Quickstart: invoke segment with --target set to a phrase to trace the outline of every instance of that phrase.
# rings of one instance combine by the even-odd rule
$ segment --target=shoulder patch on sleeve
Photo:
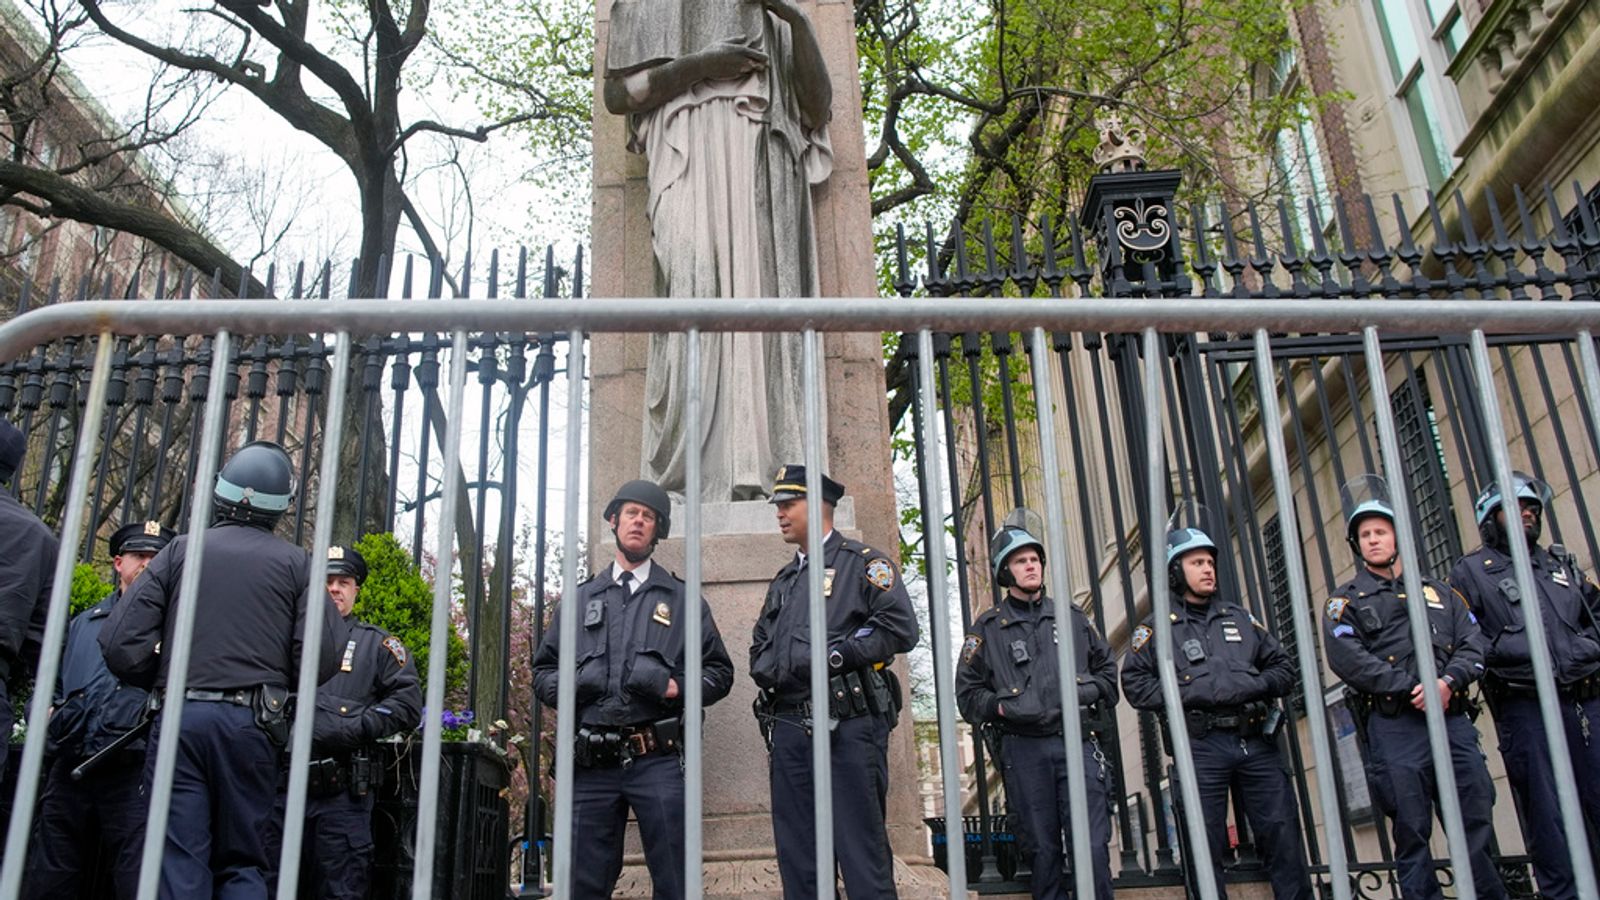
[[[880,589],[886,591],[894,587],[895,581],[895,574],[892,566],[886,559],[878,558],[870,561],[866,566],[865,573],[867,580]]]
[[[1133,631],[1131,639],[1131,647],[1134,652],[1139,652],[1146,645],[1153,633],[1151,629],[1148,625],[1141,624]]]
[[[973,634],[968,634],[963,644],[961,656],[961,660],[963,664],[970,664],[976,656],[982,645],[983,641],[980,635]]]
[[[383,640],[382,645],[395,659],[397,664],[403,667],[407,663],[408,657],[408,652],[399,638],[390,636]]]
[[[1341,621],[1342,615],[1348,604],[1348,599],[1341,596],[1336,596],[1329,600],[1326,608],[1327,616],[1334,621]]]

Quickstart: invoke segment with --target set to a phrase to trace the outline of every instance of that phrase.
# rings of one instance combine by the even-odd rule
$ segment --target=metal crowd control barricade
[[[806,300],[552,301],[533,306],[500,300],[336,301],[311,305],[264,304],[248,301],[96,301],[48,306],[0,325],[0,364],[15,361],[44,341],[95,334],[96,354],[62,528],[63,547],[83,540],[85,502],[115,335],[213,335],[212,400],[219,400],[230,345],[238,335],[333,334],[336,360],[327,438],[337,443],[351,334],[448,332],[453,349],[448,381],[451,409],[464,404],[467,342],[475,332],[568,332],[569,409],[583,410],[584,336],[608,332],[688,332],[692,367],[700,332],[798,331],[805,334],[802,389],[810,491],[820,495],[821,332],[910,332],[918,346],[918,414],[926,447],[940,447],[934,333],[1021,332],[1033,357],[1035,384],[1048,383],[1049,334],[1080,332],[1139,334],[1146,362],[1143,403],[1148,509],[1142,511],[1146,560],[1160,559],[1170,478],[1163,434],[1163,379],[1159,367],[1162,335],[1229,330],[1253,333],[1261,415],[1276,423],[1279,413],[1271,332],[1360,333],[1372,384],[1386,384],[1383,339],[1469,330],[1479,396],[1491,399],[1495,387],[1485,334],[1578,335],[1584,401],[1592,421],[1600,421],[1600,372],[1592,336],[1600,325],[1600,305],[1482,300],[1288,300],[1106,299],[933,299]],[[1333,782],[1333,761],[1312,645],[1316,640],[1304,578],[1291,582],[1293,621],[1320,792],[1332,894],[1350,897],[1351,879]],[[222,453],[224,404],[207,406],[190,515],[190,558],[181,589],[181,616],[168,651],[174,661],[163,712],[170,724],[183,714],[184,663],[194,640],[192,613],[214,474]],[[943,795],[950,847],[964,847],[954,701],[950,595],[944,578],[928,581]],[[562,616],[556,749],[555,896],[572,895],[575,616]],[[1528,607],[1538,694],[1568,832],[1583,831],[1537,604]],[[691,896],[700,896],[703,747],[698,651],[691,651],[687,682],[687,881]],[[46,735],[34,727],[27,737],[0,885],[3,898],[19,896]],[[441,723],[435,715],[425,728],[413,897],[428,896],[438,804]],[[297,715],[279,898],[293,897],[303,838],[295,813],[303,809],[313,704],[302,702]],[[159,742],[139,898],[154,898],[174,763],[176,728],[166,727]],[[575,604],[584,429],[580,418],[567,430],[564,603]],[[1182,722],[1164,577],[1149,572],[1165,715]],[[51,682],[61,663],[72,557],[64,553],[56,569],[38,677]],[[818,871],[832,871],[833,833],[827,732],[815,730]],[[943,523],[948,490],[934,466],[923,481],[929,571],[944,572]],[[1287,453],[1270,427],[1267,450],[1286,547],[1297,547]],[[459,419],[446,438],[446,508],[436,546],[442,569],[453,557]],[[699,461],[691,460],[686,521],[689,595],[700,594]],[[1183,728],[1172,729],[1188,833],[1206,834]],[[1061,680],[1070,788],[1081,799],[1088,775],[1072,743],[1080,733],[1074,684]],[[1073,807],[1071,852],[1079,897],[1093,894],[1086,805]],[[1419,639],[1426,633],[1411,524],[1403,513],[1396,524],[1406,565],[1412,627]],[[1509,452],[1495,403],[1483,403],[1496,479],[1504,496],[1512,496]],[[1451,864],[1459,874],[1469,871],[1447,764],[1440,771]],[[1051,402],[1039,403],[1039,450],[1047,473],[1063,471]],[[1400,448],[1385,391],[1375,404],[1385,468],[1397,473]],[[434,593],[430,652],[445,653],[450,579],[439,578]],[[324,573],[333,503],[319,508],[313,538],[314,580]],[[299,682],[301,697],[313,695],[319,624],[312,615]],[[1215,897],[1207,846],[1199,837],[1189,847],[1201,897]],[[1435,761],[1448,759],[1442,710],[1431,693],[1426,724]],[[1050,522],[1071,522],[1059,480],[1045,478],[1044,509]],[[1584,841],[1572,841],[1573,862],[1583,895],[1594,896],[1593,870]],[[964,853],[949,853],[948,888],[951,897],[967,894]],[[811,628],[824,627],[821,568],[810,568]],[[812,642],[812,698],[825,704],[823,642]],[[1528,553],[1518,538],[1512,544],[1516,573],[1526,595],[1534,596]],[[1069,586],[1060,565],[1051,569],[1058,619],[1066,618]],[[425,689],[429,709],[443,703],[443,666],[435,666]],[[698,379],[690,378],[687,408],[691,424],[704,413]],[[1053,559],[1066,558],[1066,535],[1052,528],[1048,548]],[[331,453],[321,466],[324,490],[342,476]],[[1073,641],[1058,643],[1062,670],[1075,670]],[[45,721],[49,696],[36,692],[29,719]],[[1460,895],[1472,897],[1471,878],[1457,878]],[[832,878],[821,877],[818,897],[831,896]],[[691,647],[697,648],[698,616],[690,615]],[[812,518],[810,539],[820,544],[820,518]],[[1422,657],[1424,679],[1431,675],[1432,658]]]

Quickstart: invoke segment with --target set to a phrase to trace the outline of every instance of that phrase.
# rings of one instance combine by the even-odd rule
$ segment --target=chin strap
[[[613,526],[613,537],[619,551],[629,562],[636,565],[650,558],[656,545],[654,540],[644,552],[638,553],[627,550],[622,544],[617,529]]]

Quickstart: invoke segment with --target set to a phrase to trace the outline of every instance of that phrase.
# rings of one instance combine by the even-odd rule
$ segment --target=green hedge
[[[360,620],[382,628],[400,639],[415,658],[421,676],[426,685],[433,597],[432,587],[421,576],[410,555],[391,533],[369,534],[356,542],[355,547],[367,562],[369,574],[356,600],[353,614]],[[468,673],[466,641],[452,627],[448,633],[447,667],[445,676],[447,697],[465,690]]]

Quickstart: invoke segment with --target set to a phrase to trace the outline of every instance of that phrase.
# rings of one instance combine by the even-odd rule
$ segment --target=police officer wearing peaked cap
[[[1222,860],[1229,846],[1227,816],[1230,795],[1236,787],[1269,872],[1274,896],[1280,900],[1313,897],[1302,849],[1293,789],[1273,735],[1273,703],[1295,688],[1295,667],[1275,637],[1241,605],[1218,595],[1216,572],[1217,545],[1203,529],[1188,526],[1170,531],[1167,540],[1168,580],[1176,601],[1171,614],[1177,682],[1185,714],[1185,723],[1164,723],[1166,727],[1187,726],[1218,895],[1226,898]],[[1163,705],[1151,624],[1148,620],[1135,629],[1122,671],[1123,689],[1134,708],[1161,712]]]
[[[136,893],[147,806],[140,789],[145,750],[143,736],[133,737],[119,749],[112,748],[118,740],[143,727],[149,692],[122,682],[106,668],[97,637],[110,614],[152,558],[174,538],[174,532],[154,521],[132,522],[114,531],[107,542],[117,583],[111,595],[74,617],[68,627],[62,666],[55,685],[47,730],[50,764],[43,787],[26,872],[26,896],[37,898],[88,896],[95,878],[97,853],[103,861],[113,897],[132,900]],[[84,768],[76,778],[72,772],[82,764]]]
[[[1324,612],[1323,629],[1330,667],[1355,694],[1351,706],[1364,721],[1368,779],[1384,812],[1391,818],[1398,880],[1406,900],[1442,900],[1429,843],[1438,791],[1424,710],[1427,687],[1420,682],[1394,526],[1394,512],[1383,480],[1369,474],[1346,485],[1347,540],[1358,561],[1356,577],[1335,591]],[[1477,896],[1491,900],[1507,896],[1491,853],[1493,838],[1493,787],[1467,707],[1467,688],[1484,673],[1481,634],[1464,598],[1439,581],[1421,578],[1438,680],[1433,686],[1446,710],[1446,731]]]
[[[1525,844],[1529,849],[1540,894],[1555,900],[1577,897],[1549,753],[1535,691],[1530,644],[1526,630],[1526,605],[1536,599],[1539,603],[1575,777],[1578,801],[1590,822],[1600,821],[1600,736],[1592,733],[1600,727],[1600,631],[1594,618],[1600,606],[1600,590],[1580,571],[1572,557],[1560,545],[1538,546],[1543,520],[1550,507],[1551,490],[1544,482],[1520,472],[1514,475],[1515,508],[1507,512],[1497,485],[1492,484],[1476,499],[1475,514],[1483,544],[1457,562],[1449,575],[1450,584],[1466,598],[1478,620],[1486,646],[1484,692],[1493,713],[1507,776],[1522,813]],[[1526,537],[1537,598],[1523,597],[1512,565],[1507,528],[1519,525]]]
[[[352,611],[369,572],[365,558],[353,548],[333,544],[328,550],[327,590],[349,627],[349,638],[340,649],[338,672],[317,689],[302,858],[309,869],[301,894],[328,900],[362,900],[367,894],[373,860],[372,816],[379,772],[374,759],[373,742],[414,729],[421,722],[422,692],[415,662],[402,642],[379,627],[358,620]]]
[[[335,674],[349,629],[321,584],[311,590],[309,553],[271,533],[294,497],[293,468],[287,453],[277,444],[256,441],[241,448],[221,468],[214,487],[215,517],[207,531],[194,612],[194,633],[161,874],[161,898],[264,896],[271,867],[267,847],[279,783],[279,756],[289,732],[288,692],[297,679],[308,603],[326,603],[317,672],[321,682]],[[174,625],[189,537],[181,535],[161,550],[110,614],[98,638],[108,667],[123,681],[159,690],[165,683]],[[150,786],[163,721],[158,715],[146,755],[145,783]]]
[[[918,639],[918,624],[896,566],[884,553],[833,531],[834,510],[845,488],[823,474],[821,506],[809,505],[805,467],[791,464],[778,470],[771,500],[784,541],[798,545],[798,553],[774,576],[754,627],[750,655],[752,677],[760,689],[755,711],[769,747],[773,829],[785,898],[798,900],[816,895],[815,826],[812,774],[812,728],[830,729],[836,862],[851,900],[895,897],[892,857],[885,826],[888,779],[887,741],[901,708],[898,682],[888,667],[896,654],[909,651]],[[809,566],[814,552],[807,546],[809,514],[822,515],[824,582],[829,693],[826,709],[813,707],[810,689]]]
[[[995,581],[1007,591],[1003,600],[977,617],[966,636],[956,674],[956,698],[964,719],[987,730],[1004,778],[1008,810],[1032,869],[1032,897],[1065,899],[1071,890],[1063,862],[1070,850],[1070,800],[1060,683],[1055,604],[1045,591],[1045,551],[1026,510],[1017,510],[993,536],[990,555]],[[1110,820],[1105,759],[1092,728],[1097,723],[1108,724],[1118,696],[1116,665],[1107,645],[1083,612],[1072,605],[1068,629],[1074,644],[1077,672],[1073,680],[1085,735],[1073,745],[1081,746],[1085,766],[1095,898],[1109,900],[1113,896],[1109,859]]]
[[[559,616],[580,615],[574,669],[577,724],[573,794],[573,896],[579,900],[610,897],[622,868],[624,833],[630,807],[636,817],[656,900],[680,900],[685,894],[684,781],[681,757],[684,680],[687,667],[686,616],[702,617],[702,700],[706,706],[723,699],[731,689],[734,670],[707,603],[686,598],[684,583],[650,558],[658,542],[670,535],[670,498],[657,484],[637,479],[621,486],[603,512],[616,540],[615,561],[579,587],[574,610],[558,608],[534,657],[534,689],[542,704],[557,707],[559,681]]]
[[[10,740],[14,719],[9,684],[24,677],[36,662],[46,616],[58,551],[58,540],[33,512],[22,505],[3,485],[8,485],[22,465],[26,447],[25,435],[9,422],[0,418],[0,739]],[[0,776],[5,775],[6,755],[0,753]]]

